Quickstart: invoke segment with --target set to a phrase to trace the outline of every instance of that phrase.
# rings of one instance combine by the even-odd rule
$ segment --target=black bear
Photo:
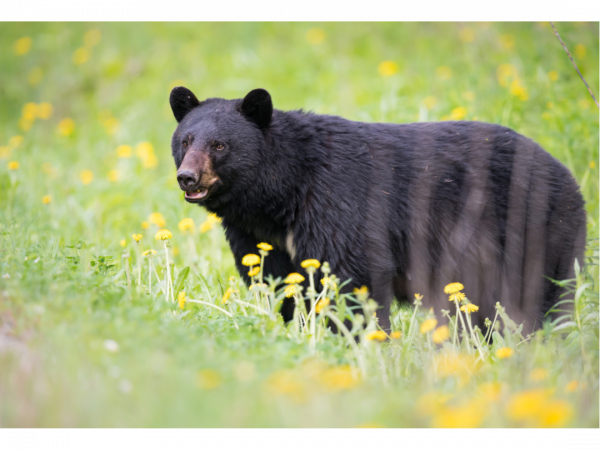
[[[265,273],[281,278],[292,272],[301,272],[300,263],[307,258],[327,261],[340,280],[352,279],[347,289],[365,285],[380,306],[379,323],[385,330],[390,328],[389,312],[392,299],[407,300],[417,293],[424,295],[424,306],[451,309],[443,287],[452,282],[461,282],[469,299],[481,308],[472,316],[476,323],[494,315],[494,304],[501,301],[512,318],[529,330],[540,326],[545,314],[559,299],[562,289],[551,281],[572,277],[575,257],[582,263],[586,230],[585,204],[570,171],[533,141],[503,126],[469,121],[399,124],[353,122],[336,116],[273,109],[271,97],[265,89],[255,89],[241,99],[210,98],[200,102],[189,89],[177,87],[171,91],[170,103],[178,125],[172,137],[172,152],[178,170],[177,179],[187,201],[198,204],[220,216],[240,273],[249,281],[241,261],[244,254],[255,253],[257,243],[268,242],[275,248],[265,260]],[[282,313],[286,321],[292,317],[292,302],[283,304]]]

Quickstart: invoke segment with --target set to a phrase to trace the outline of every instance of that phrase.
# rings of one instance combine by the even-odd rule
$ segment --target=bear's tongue
[[[185,196],[186,198],[195,199],[200,199],[204,198],[207,194],[208,189],[204,189],[204,190],[193,191],[187,192],[186,190]]]

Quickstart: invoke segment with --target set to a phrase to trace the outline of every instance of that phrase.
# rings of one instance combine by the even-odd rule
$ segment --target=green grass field
[[[599,112],[548,23],[346,23],[332,24],[274,23],[146,24],[6,23],[0,28],[0,377],[0,427],[589,427],[599,427],[598,310]],[[198,97],[240,98],[257,86],[270,90],[276,109],[306,109],[359,121],[406,122],[474,119],[508,126],[538,142],[571,170],[581,186],[588,210],[589,263],[574,283],[577,293],[573,315],[526,337],[502,312],[494,322],[494,343],[486,343],[487,330],[463,330],[464,313],[458,321],[460,342],[454,338],[456,306],[448,302],[452,321],[446,340],[440,311],[406,308],[394,310],[394,336],[379,336],[369,314],[367,328],[359,326],[362,316],[354,317],[356,339],[331,333],[323,324],[346,313],[320,302],[318,317],[303,328],[299,319],[286,328],[274,311],[284,292],[270,284],[250,290],[242,286],[219,222],[183,200],[170,153],[170,137],[176,125],[167,100],[171,88],[179,84],[192,89]],[[598,95],[598,23],[557,23],[557,28],[593,91]],[[165,241],[168,246],[175,292],[166,301]],[[149,259],[138,254],[154,248],[151,294],[148,281]],[[154,240],[160,227],[173,233],[169,241]],[[181,284],[176,281],[188,266],[190,272]],[[344,301],[330,285],[329,292],[343,305]],[[140,233],[139,245],[131,236]]]

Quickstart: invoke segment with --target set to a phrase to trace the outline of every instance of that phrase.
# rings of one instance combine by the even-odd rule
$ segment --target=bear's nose
[[[177,174],[177,179],[180,186],[182,190],[188,190],[196,184],[198,180],[195,173],[189,170],[180,170]]]

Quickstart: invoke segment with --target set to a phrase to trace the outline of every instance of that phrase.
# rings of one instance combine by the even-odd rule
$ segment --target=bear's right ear
[[[171,92],[170,97],[170,103],[174,116],[178,123],[194,108],[200,105],[200,103],[193,93],[187,88],[179,86],[174,88]]]

